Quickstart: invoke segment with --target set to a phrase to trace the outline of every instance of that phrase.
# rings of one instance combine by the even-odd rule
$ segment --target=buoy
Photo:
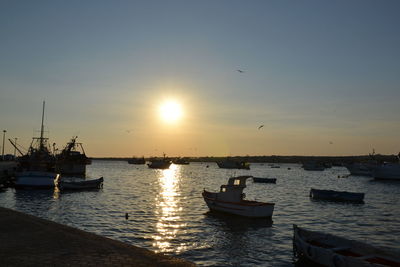
[[[129,217],[128,213],[125,213],[125,219],[127,220]]]

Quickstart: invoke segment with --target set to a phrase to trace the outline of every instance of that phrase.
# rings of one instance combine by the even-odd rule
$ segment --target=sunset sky
[[[285,155],[358,155],[371,153],[373,148],[379,154],[397,154],[400,150],[400,1],[320,1],[233,1],[160,1],[52,1],[20,1],[2,0],[0,6],[0,128],[7,131],[6,138],[18,138],[18,143],[27,148],[33,135],[37,136],[40,128],[42,101],[46,101],[46,135],[61,148],[74,135],[83,143],[89,157],[161,156],[163,152],[170,156]],[[6,142],[6,153],[14,153],[11,145]],[[166,101],[170,108],[162,108]]]

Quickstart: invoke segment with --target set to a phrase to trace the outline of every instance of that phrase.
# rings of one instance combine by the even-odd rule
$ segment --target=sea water
[[[359,177],[337,178],[348,175],[348,171],[342,167],[335,167],[321,171],[304,171],[299,164],[279,164],[281,168],[272,168],[267,164],[252,164],[250,170],[231,170],[221,169],[214,163],[192,163],[188,165],[171,165],[170,170],[158,170],[150,169],[145,165],[132,165],[124,161],[106,161],[94,160],[87,170],[88,177],[97,178],[104,176],[104,188],[97,191],[67,192],[9,189],[0,193],[0,205],[9,208],[50,220],[151,250],[186,259],[202,266],[293,266],[293,252],[292,247],[293,223],[311,230],[322,231],[365,242],[388,249],[400,250],[400,183],[375,181],[370,177]],[[250,175],[258,177],[278,178],[276,184],[253,183],[250,178],[247,182],[247,187],[244,191],[247,199],[276,203],[272,222],[265,219],[249,219],[210,213],[201,195],[204,188],[210,191],[218,191],[222,184],[226,184],[229,176]],[[311,200],[308,195],[311,188],[365,193],[365,204],[353,204]],[[128,212],[128,220],[124,217]]]

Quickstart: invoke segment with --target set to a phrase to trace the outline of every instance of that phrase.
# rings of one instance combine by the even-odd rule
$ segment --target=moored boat
[[[350,173],[351,175],[358,176],[370,176],[373,174],[372,173],[377,166],[377,162],[373,161],[368,161],[370,162],[354,162],[349,164],[345,164],[345,166]]]
[[[267,178],[255,177],[251,177],[253,178],[253,182],[260,183],[276,183],[276,180],[278,179],[274,178]]]
[[[146,161],[144,157],[140,158],[136,158],[134,157],[130,159],[129,158],[128,163],[131,164],[142,165],[146,163]]]
[[[219,193],[211,192],[204,190],[202,195],[207,205],[211,211],[215,211],[227,213],[246,217],[257,218],[272,217],[273,212],[275,203],[268,203],[255,201],[245,200],[245,194],[243,193],[243,189],[246,188],[246,180],[253,177],[251,176],[240,176],[236,177],[229,178],[227,185],[222,185]]]
[[[298,259],[305,258],[311,261],[324,266],[340,267],[343,266],[359,267],[364,266],[400,266],[400,257],[395,253],[372,246],[368,244],[340,237],[330,234],[314,231],[306,230],[295,225],[293,225],[294,230],[293,243],[293,250],[296,258]]]
[[[104,181],[103,177],[99,177],[101,178],[90,180],[83,180],[85,179],[77,180],[63,180],[63,178],[59,178],[55,180],[55,184],[58,189],[62,191],[67,190],[84,190],[97,189],[101,189],[103,186],[103,181]]]
[[[325,166],[321,163],[314,161],[311,161],[303,163],[302,167],[304,170],[311,171],[323,171],[325,170]]]
[[[372,172],[372,176],[377,180],[395,180],[400,181],[400,164],[398,163],[385,163],[375,168]]]
[[[158,159],[150,160],[152,161],[148,164],[147,164],[149,168],[156,169],[169,169],[169,168],[172,163],[169,159],[166,158],[165,153],[162,159]]]
[[[86,165],[91,164],[91,160],[86,156],[82,143],[76,142],[77,136],[72,138],[70,142],[68,142],[64,149],[56,156],[56,163],[55,165],[56,171],[62,175],[73,175],[86,176]]]
[[[20,172],[16,174],[14,186],[17,189],[50,189],[54,188],[55,184],[54,185],[55,181],[59,176],[60,175],[52,172],[36,171],[23,171],[25,172]]]
[[[315,189],[311,188],[310,193],[310,198],[315,199],[322,200],[339,201],[346,202],[350,202],[363,203],[364,195],[364,193],[358,193],[342,191],[328,190],[323,190]]]
[[[232,169],[243,169],[250,170],[250,165],[248,162],[240,161],[236,161],[230,160],[229,158],[223,161],[217,162],[217,164],[219,168]]]

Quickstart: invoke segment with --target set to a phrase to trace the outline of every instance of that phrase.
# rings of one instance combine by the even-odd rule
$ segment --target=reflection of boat
[[[25,172],[20,172],[16,174],[16,180],[14,185],[16,189],[47,189],[54,188],[54,183],[55,181],[59,176],[60,175],[52,172],[34,171],[23,171]]]
[[[63,180],[63,178],[60,178],[56,179],[55,183],[58,189],[62,191],[65,190],[84,190],[95,189],[99,189],[103,187],[103,177],[100,178],[91,180],[83,180],[85,179],[77,180]]]
[[[374,161],[375,162],[370,161],[372,162],[358,163],[355,162],[350,164],[345,164],[346,169],[347,168],[351,175],[358,176],[370,176],[372,175],[372,171],[377,167],[377,163]]]
[[[306,230],[301,228],[296,225],[293,225],[294,229],[293,246],[294,255],[299,259],[305,258],[323,266],[384,266],[400,266],[400,259],[398,255],[385,250],[374,247],[368,244],[339,237],[334,235],[313,231]]]
[[[364,198],[364,193],[358,193],[341,191],[313,189],[313,187],[310,191],[310,196],[312,199],[327,200],[336,201],[349,202],[353,202],[362,203]]]
[[[378,180],[399,180],[400,182],[400,164],[398,163],[385,163],[375,168],[372,172],[373,177]]]
[[[253,177],[253,182],[260,183],[276,183],[276,178],[265,178],[257,177]]]
[[[34,137],[31,144],[27,154],[22,156],[18,159],[20,172],[16,173],[15,187],[18,188],[54,188],[54,180],[59,174],[54,173],[55,163],[55,157],[50,153],[50,149],[48,147],[48,138],[44,138],[44,123],[43,125],[44,118],[45,102],[43,102],[43,106],[41,128],[41,132],[40,137]]]
[[[82,143],[76,143],[77,136],[71,139],[71,140],[65,147],[60,154],[56,155],[56,172],[57,172],[63,175],[76,175],[85,176],[86,172],[86,165],[92,164],[90,160],[86,155],[82,145]]]
[[[274,203],[266,203],[262,202],[245,200],[243,190],[246,186],[246,180],[253,176],[241,176],[229,178],[227,185],[222,185],[218,193],[209,192],[205,190],[203,191],[202,195],[207,205],[211,211],[216,211],[228,213],[241,216],[257,218],[258,217],[271,217],[273,213],[274,207]]]
[[[158,159],[150,160],[152,161],[148,164],[147,164],[149,168],[156,169],[169,169],[170,165],[172,164],[170,160],[165,157],[165,153],[164,156],[162,159]]]
[[[129,165],[130,164],[135,164],[137,165],[144,164],[146,163],[146,159],[145,161],[144,157],[140,158],[136,158],[134,157],[128,160]]]
[[[302,167],[304,170],[311,171],[321,171],[325,170],[325,169],[324,165],[318,162],[312,161],[308,162],[303,163]]]
[[[244,169],[249,170],[250,168],[250,164],[246,162],[240,161],[235,161],[228,159],[224,161],[217,162],[218,167],[220,168],[231,169]]]

